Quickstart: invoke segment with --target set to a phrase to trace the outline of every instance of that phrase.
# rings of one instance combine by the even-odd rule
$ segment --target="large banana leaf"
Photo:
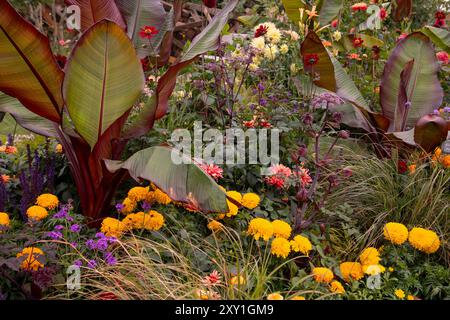
[[[6,0],[0,0],[0,91],[16,98],[27,108],[37,114],[52,121],[59,122],[63,103],[61,92],[61,85],[64,75],[58,66],[51,51],[48,39],[20,16]]]
[[[77,131],[93,149],[99,139],[112,124],[131,108],[141,93],[144,85],[144,78],[140,62],[137,57],[132,43],[123,30],[119,26],[112,22],[104,20],[100,22],[86,32],[77,44],[66,67],[66,76],[64,80],[63,92],[69,114]]]
[[[410,127],[414,126],[416,121],[424,115],[430,113],[441,105],[443,98],[443,91],[437,76],[439,65],[436,58],[433,46],[429,38],[421,32],[415,32],[399,42],[391,54],[385,66],[381,82],[381,92],[380,92],[383,115],[392,121],[388,131],[397,131],[398,123],[395,119],[399,113],[398,110],[401,85],[401,74],[409,62],[414,61],[410,76],[406,90],[408,99],[411,104],[408,111],[408,116],[405,124]]]
[[[80,7],[81,15],[81,31],[84,32],[97,23],[105,19],[112,21],[119,25],[124,29],[126,29],[126,26],[121,14],[114,0],[65,0],[66,4],[71,5],[75,5]],[[137,2],[132,0],[127,2]]]
[[[37,134],[50,137],[57,137],[57,133],[55,127],[57,124],[38,115],[32,112],[27,109],[16,99],[10,96],[0,93],[0,112],[9,113],[15,120],[19,125],[28,130]]]
[[[316,85],[331,91],[336,92],[336,83],[333,64],[327,51],[318,35],[314,31],[310,31],[301,45],[301,54],[304,60],[309,54],[316,54],[319,60],[318,60],[317,64],[310,66],[304,64],[305,70],[320,75],[313,81]]]
[[[332,20],[338,16],[340,10],[342,9],[343,5],[343,0],[319,0],[317,5],[319,12],[319,23],[322,25],[326,25]]]
[[[282,0],[282,3],[284,7],[286,14],[291,21],[297,24],[300,20],[300,13],[299,9],[302,8],[308,8],[308,7],[303,0]]]
[[[354,49],[353,40],[356,38],[361,38],[363,41],[362,45],[370,49],[374,46],[376,46],[380,47],[384,46],[384,42],[381,40],[377,38],[361,33],[358,33],[356,34],[350,34],[343,36],[341,42],[346,50],[349,51]]]
[[[202,171],[197,165],[190,163],[175,164],[172,160],[172,152],[177,152],[169,147],[153,147],[139,151],[124,162],[118,161],[105,160],[106,167],[113,173],[121,169],[128,170],[129,174],[138,181],[142,179],[153,182],[159,188],[169,195],[169,197],[175,201],[185,203],[198,209],[203,212],[227,212],[226,195],[215,182],[212,178]]]
[[[158,52],[158,48],[161,42],[165,32],[173,30],[173,12],[171,15],[167,14],[160,0],[140,0],[136,1],[124,0],[116,0],[117,5],[125,20],[127,25],[127,30],[128,36],[134,41],[139,57],[142,58]],[[154,38],[149,40],[143,39],[139,36],[139,31],[145,26],[153,26],[159,30],[159,32]]]
[[[434,43],[436,45],[441,48],[445,51],[450,54],[450,32],[445,29],[441,28],[438,28],[430,26],[425,26],[427,27],[422,28],[421,32],[427,35]]]

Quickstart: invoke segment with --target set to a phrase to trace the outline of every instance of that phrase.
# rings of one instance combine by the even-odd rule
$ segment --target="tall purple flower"
[[[78,233],[81,231],[81,226],[79,224],[75,224],[71,226],[70,229],[71,232]]]

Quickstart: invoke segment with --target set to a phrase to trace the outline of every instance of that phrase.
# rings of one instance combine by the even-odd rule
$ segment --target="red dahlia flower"
[[[446,14],[444,13],[445,12],[439,11],[435,13],[435,18],[439,20],[445,20],[446,18]]]
[[[313,66],[317,64],[319,60],[319,56],[316,54],[306,54],[303,59],[305,66]]]
[[[257,38],[265,35],[268,31],[269,27],[265,25],[260,25],[255,32],[254,37],[255,38]]]
[[[360,38],[354,38],[353,41],[353,45],[355,48],[360,47],[361,47],[364,41]]]
[[[145,26],[140,30],[139,34],[141,38],[151,39],[154,35],[158,34],[159,32],[155,27],[151,26]]]

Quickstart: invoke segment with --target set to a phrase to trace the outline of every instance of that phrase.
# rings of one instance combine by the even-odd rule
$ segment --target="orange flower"
[[[14,146],[9,146],[3,145],[5,146],[0,146],[0,152],[6,153],[9,154],[15,154],[17,152],[17,148]]]
[[[409,169],[410,174],[414,174],[416,170],[416,164],[413,164],[408,166],[408,171]]]
[[[332,45],[333,44],[329,41],[323,40],[322,43],[325,47],[331,47]]]
[[[349,53],[347,57],[352,60],[356,60],[360,61],[362,60],[359,55],[360,54],[355,53],[351,53],[350,55]]]
[[[0,177],[0,181],[5,184],[9,182],[11,178],[9,177],[11,176],[5,175],[1,175]]]

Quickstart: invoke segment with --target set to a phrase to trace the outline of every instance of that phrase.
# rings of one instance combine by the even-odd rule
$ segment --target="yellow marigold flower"
[[[329,283],[333,280],[334,276],[333,272],[328,268],[322,267],[317,267],[312,270],[312,274],[315,281],[319,283]]]
[[[335,280],[331,282],[330,286],[330,290],[334,293],[342,294],[345,293],[345,290],[343,286],[339,281]]]
[[[407,300],[416,300],[416,298],[412,295],[407,295]]]
[[[271,248],[271,253],[276,256],[282,258],[287,258],[290,252],[290,244],[288,240],[280,237],[281,238],[276,238],[272,241]]]
[[[138,186],[130,189],[128,193],[128,197],[126,197],[132,201],[137,202],[145,200],[147,200],[148,195],[149,191],[149,187],[142,187]]]
[[[158,203],[164,205],[170,204],[172,200],[171,199],[168,195],[159,189],[156,189],[153,193],[154,200]]]
[[[244,285],[246,282],[245,278],[242,276],[233,276],[230,280],[230,284],[233,285]]]
[[[268,220],[261,218],[255,218],[250,221],[250,222],[248,226],[248,234],[253,236],[255,240],[259,240],[259,238],[263,238],[266,242],[267,241],[272,237],[274,232],[273,227],[273,225]]]
[[[129,198],[125,198],[123,202],[122,201],[123,208],[121,211],[122,214],[128,214],[134,211],[137,205],[137,203]]]
[[[386,270],[384,266],[378,264],[376,265],[363,265],[362,268],[363,272],[366,274],[373,276],[373,275],[377,275],[384,272]]]
[[[17,258],[22,258],[19,260],[22,260],[20,266],[21,269],[28,271],[36,271],[44,267],[44,264],[38,260],[43,256],[44,256],[44,252],[40,249],[35,247],[25,247],[21,252],[16,255]]]
[[[103,232],[106,236],[119,238],[126,229],[126,225],[121,221],[114,218],[108,217],[102,221],[101,228],[101,232]]]
[[[236,191],[230,191],[226,192],[227,197],[231,198],[232,199],[239,204],[243,203],[242,202],[242,197],[241,193],[240,193]]]
[[[376,248],[372,247],[367,247],[369,248],[364,249],[362,253],[360,254],[359,258],[361,262],[362,265],[377,265],[381,259],[380,259],[378,250]]]
[[[291,300],[306,300],[305,297],[301,296],[295,296],[290,299]]]
[[[161,229],[164,225],[165,221],[163,215],[157,212],[158,211],[151,210],[151,211],[146,214],[144,213],[141,214],[145,215],[144,226],[145,229],[151,231],[157,231]]]
[[[440,245],[440,241],[438,236],[434,231],[428,230],[421,228],[414,228],[409,232],[409,236],[408,240],[411,245],[416,249],[425,253],[430,254],[435,252],[439,249]]]
[[[260,197],[257,194],[253,193],[247,193],[242,196],[242,202],[241,202],[244,207],[251,210],[255,208],[259,205],[260,201]]]
[[[55,152],[60,154],[63,153],[63,148],[61,144],[57,144],[55,148]]]
[[[394,270],[394,268],[390,267],[388,269],[389,272],[393,272]]]
[[[28,217],[32,222],[36,222],[40,221],[44,219],[48,216],[48,211],[44,208],[40,206],[33,206],[29,208],[28,208],[26,212],[26,214]]]
[[[50,210],[57,208],[59,201],[57,197],[55,195],[51,194],[42,194],[37,198],[36,203],[37,205]]]
[[[227,199],[226,201],[228,206],[229,211],[226,214],[227,217],[232,217],[237,215],[239,209],[238,206],[233,203]]]
[[[309,253],[312,249],[312,245],[308,238],[305,237],[300,235],[296,235],[290,242],[292,250],[295,252],[300,252],[304,254],[304,255],[308,255]]]
[[[277,292],[276,293],[272,293],[267,296],[267,300],[284,300],[284,297],[280,294]]]
[[[405,298],[405,294],[403,290],[401,289],[396,289],[394,293],[399,299],[403,299]]]
[[[10,219],[7,213],[1,212],[0,213],[0,234],[10,226]]]
[[[272,222],[273,230],[273,234],[275,237],[279,237],[287,239],[290,237],[292,230],[291,226],[287,223],[285,221],[279,220],[275,220]]]
[[[216,220],[211,220],[208,224],[207,226],[210,231],[216,232],[222,230],[223,226],[223,224]]]
[[[355,280],[359,280],[364,277],[364,275],[361,264],[358,262],[344,262],[340,264],[340,271],[342,276],[344,280],[348,282],[352,279]]]
[[[438,158],[441,156],[442,152],[441,148],[437,147],[434,152],[434,155]]]
[[[383,233],[385,238],[393,243],[399,245],[404,243],[408,238],[408,229],[402,224],[401,223],[389,222],[384,226]]]
[[[445,168],[449,168],[450,166],[450,155],[447,155],[441,158],[441,163],[444,167]]]

